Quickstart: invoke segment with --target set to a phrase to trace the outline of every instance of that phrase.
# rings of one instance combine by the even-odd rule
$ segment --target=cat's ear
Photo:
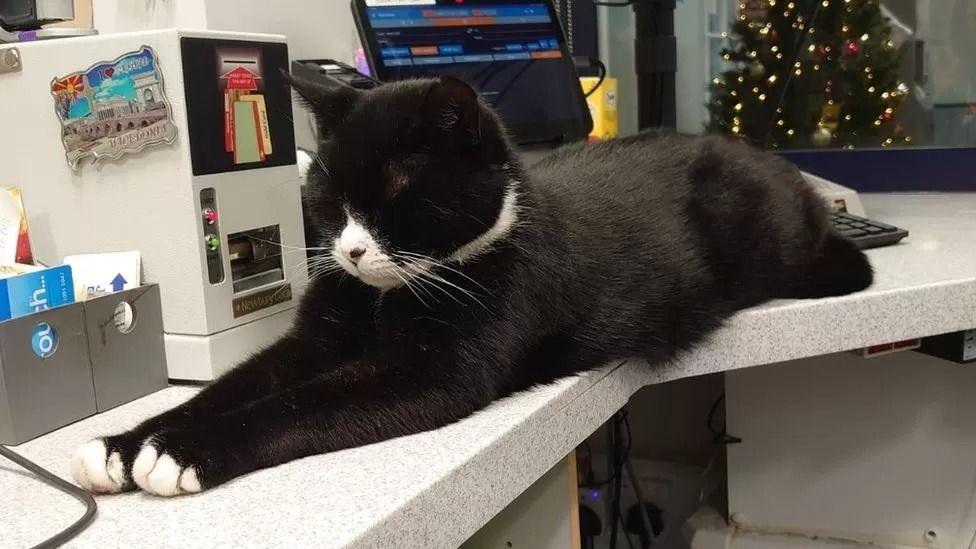
[[[334,88],[328,88],[300,77],[292,75],[286,71],[282,70],[282,74],[285,80],[297,94],[303,104],[315,117],[318,126],[319,138],[325,138],[339,125],[344,121],[359,99],[361,93],[354,88],[341,86]]]
[[[475,145],[482,140],[482,121],[483,113],[478,94],[471,86],[462,80],[452,76],[442,76],[436,82],[432,90],[431,99],[436,110],[437,123],[440,128],[446,131],[465,136],[470,144]]]

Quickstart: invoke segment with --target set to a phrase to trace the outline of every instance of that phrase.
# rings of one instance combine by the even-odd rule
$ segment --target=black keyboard
[[[908,231],[896,227],[843,212],[833,212],[831,217],[834,228],[837,232],[853,241],[861,249],[865,249],[892,245],[897,243],[909,235]]]

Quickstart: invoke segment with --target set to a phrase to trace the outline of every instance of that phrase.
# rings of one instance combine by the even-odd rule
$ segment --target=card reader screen
[[[471,83],[487,101],[497,109],[506,123],[515,130],[544,126],[563,127],[574,122],[583,125],[585,107],[571,61],[567,57],[559,24],[549,6],[540,2],[501,2],[489,0],[438,0],[418,1],[363,0],[365,4],[364,14],[359,15],[361,27],[369,45],[371,63],[381,81],[444,75],[457,76]]]
[[[290,164],[294,164],[296,156],[291,111],[290,91],[280,74],[281,69],[287,68],[287,46],[282,43],[219,40],[185,37],[181,39],[189,136],[194,176]]]

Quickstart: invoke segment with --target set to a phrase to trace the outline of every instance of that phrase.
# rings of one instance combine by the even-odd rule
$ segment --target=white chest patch
[[[449,259],[463,262],[474,258],[490,250],[495,243],[506,236],[516,224],[518,218],[517,194],[514,181],[507,188],[503,200],[502,207],[495,222],[490,228],[473,240],[461,246],[450,255]]]
[[[342,268],[365,283],[383,290],[388,290],[411,285],[410,280],[417,278],[431,277],[440,265],[440,260],[418,255],[407,250],[384,250],[371,231],[347,211],[346,225],[334,242],[331,255]],[[518,221],[517,184],[513,180],[506,189],[498,216],[493,224],[485,232],[458,248],[443,260],[462,262],[472,260],[489,251],[499,241],[509,234]],[[392,259],[391,255],[399,259],[399,264]]]

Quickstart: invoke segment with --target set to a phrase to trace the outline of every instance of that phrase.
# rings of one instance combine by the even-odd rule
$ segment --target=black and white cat
[[[810,298],[855,292],[870,285],[873,273],[863,253],[830,230],[825,207],[793,166],[777,157],[724,139],[649,135],[566,147],[527,169],[520,164],[496,115],[460,80],[447,78],[390,84],[364,93],[348,89],[329,91],[299,80],[292,83],[316,115],[324,139],[307,181],[315,193],[308,204],[322,249],[310,262],[311,282],[291,333],[229,372],[184,404],[119,435],[94,440],[79,448],[73,462],[74,479],[92,492],[116,492],[137,487],[163,497],[198,492],[250,472],[299,458],[433,429],[454,422],[506,395],[627,357],[645,357],[660,364],[702,339],[736,311],[773,298]]]

